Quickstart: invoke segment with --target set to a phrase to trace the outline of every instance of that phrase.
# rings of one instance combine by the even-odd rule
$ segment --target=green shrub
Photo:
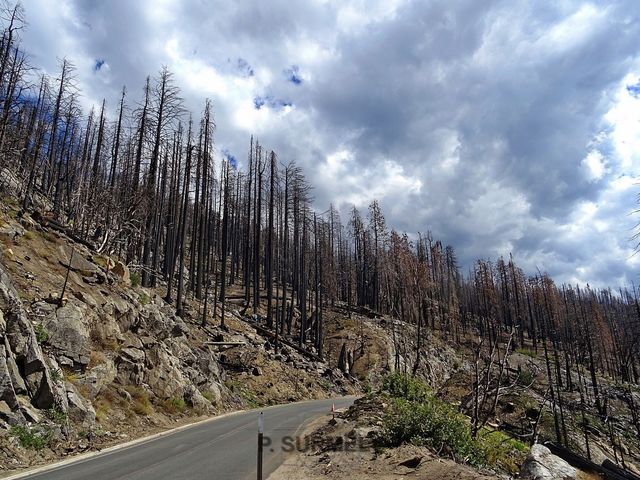
[[[422,380],[400,373],[396,372],[386,376],[383,381],[382,390],[388,392],[392,397],[401,398],[411,401],[421,401],[429,397],[430,391],[427,385]]]
[[[61,370],[59,369],[52,369],[48,372],[50,373],[50,377],[53,382],[57,384],[63,380],[63,374]]]
[[[139,302],[142,306],[147,305],[150,301],[150,297],[144,292],[139,295]]]
[[[139,273],[135,272],[131,272],[130,275],[130,279],[132,287],[137,287],[141,285],[141,277]]]
[[[30,240],[34,238],[34,234],[30,231],[28,231],[28,230],[24,232],[24,237],[26,240]]]
[[[35,428],[23,426],[13,426],[10,431],[18,440],[23,447],[38,450],[40,450],[49,445],[53,437],[53,433],[50,429],[42,428]]]
[[[202,396],[210,402],[213,403],[215,398],[212,392],[208,390],[205,390],[201,391]]]
[[[67,413],[59,409],[54,407],[45,411],[45,414],[49,419],[58,424],[65,424],[68,418]]]
[[[395,398],[390,409],[384,413],[382,428],[376,439],[377,446],[395,447],[405,443],[430,447],[440,454],[453,456],[457,459],[476,466],[497,466],[512,473],[516,472],[527,450],[527,446],[501,432],[483,429],[474,437],[469,419],[450,405],[433,396],[424,382],[419,379],[393,373],[384,379],[383,389]]]
[[[537,358],[537,355],[534,350],[529,349],[529,348],[520,347],[515,350],[515,352],[533,358]]]
[[[521,385],[528,386],[532,384],[534,382],[535,378],[534,373],[529,370],[520,370],[518,373],[518,383]]]
[[[453,453],[458,459],[472,463],[482,464],[483,458],[478,458],[480,453],[472,436],[470,426],[465,417],[457,412],[450,406],[433,397],[429,397],[420,402],[413,402],[401,398],[396,399],[392,411],[384,417],[380,439],[385,446],[398,446],[404,443],[431,447],[438,452],[447,451]]]
[[[36,338],[38,343],[41,344],[47,342],[49,338],[49,334],[42,324],[38,324],[35,328]]]
[[[187,405],[184,399],[179,397],[172,397],[167,399],[162,402],[162,408],[168,413],[182,413],[187,409]]]
[[[483,464],[487,465],[500,467],[510,473],[516,473],[523,462],[529,450],[529,446],[518,440],[510,437],[504,433],[496,430],[484,429],[478,433],[477,440],[477,444],[479,452],[479,457],[483,458]]]

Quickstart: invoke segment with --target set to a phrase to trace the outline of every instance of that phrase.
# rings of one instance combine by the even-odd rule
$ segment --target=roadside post
[[[264,423],[263,412],[260,412],[258,419],[258,439],[257,462],[257,480],[262,480],[263,476],[262,477],[263,455],[263,445]]]

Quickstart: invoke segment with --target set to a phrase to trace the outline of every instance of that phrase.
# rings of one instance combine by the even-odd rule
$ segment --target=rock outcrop
[[[548,448],[540,444],[536,444],[532,446],[530,453],[520,471],[520,478],[524,480],[572,480],[577,478],[577,470],[564,460],[557,456],[552,454]]]
[[[46,358],[38,342],[36,333],[9,275],[4,266],[0,263],[0,328],[0,399],[5,405],[0,410],[0,421],[9,424],[22,424],[31,417],[28,406],[19,400],[25,395],[29,400],[30,404],[39,409],[55,409],[65,413],[68,409],[68,402],[62,379],[61,373],[55,360]]]

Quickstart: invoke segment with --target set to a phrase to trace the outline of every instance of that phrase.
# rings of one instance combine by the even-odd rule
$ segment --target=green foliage
[[[137,287],[141,285],[141,277],[139,273],[135,272],[131,272],[130,275],[130,279],[132,287]]]
[[[142,306],[147,305],[150,301],[150,297],[144,292],[139,295],[139,302]]]
[[[49,334],[42,324],[37,324],[35,328],[36,338],[38,343],[41,344],[47,342],[49,338]]]
[[[516,473],[524,460],[529,450],[529,446],[518,440],[510,437],[504,433],[496,430],[483,429],[478,434],[476,441],[478,451],[477,456],[483,459],[483,465],[497,466],[511,473]]]
[[[532,384],[534,382],[535,378],[534,374],[529,370],[525,370],[523,369],[518,372],[518,383],[521,385],[527,386]]]
[[[208,390],[204,390],[202,391],[201,392],[202,396],[210,402],[213,403],[214,401],[214,396],[212,392]]]
[[[22,446],[22,447],[36,450],[40,450],[49,445],[53,437],[53,433],[49,428],[31,427],[21,426],[12,426],[10,431],[18,440]]]
[[[63,374],[61,370],[59,369],[52,369],[48,372],[50,373],[50,377],[53,382],[57,384],[61,382],[63,379]]]
[[[34,234],[30,231],[25,231],[24,235],[23,235],[26,240],[30,240],[34,238]]]
[[[389,393],[394,399],[391,409],[384,414],[382,429],[376,440],[377,446],[395,447],[405,443],[430,447],[440,454],[453,455],[459,460],[477,466],[496,466],[513,473],[517,471],[518,465],[527,449],[526,445],[509,437],[501,432],[483,430],[474,438],[469,420],[450,405],[440,400],[431,394],[427,385],[419,379],[395,373],[386,377],[383,383],[383,390]]]
[[[187,408],[187,405],[184,399],[179,397],[172,397],[165,400],[161,403],[162,408],[168,413],[172,414],[184,412]]]
[[[61,425],[66,423],[68,417],[67,413],[59,409],[54,407],[45,411],[45,415],[51,420],[56,423]]]
[[[56,239],[55,240],[55,236],[48,232],[43,230],[42,232],[41,230],[41,235],[43,239],[49,242],[55,243]]]
[[[412,401],[401,398],[396,399],[392,412],[384,416],[381,437],[382,443],[386,446],[398,446],[404,443],[431,447],[439,452],[446,451],[453,453],[458,459],[472,463],[482,464],[484,459],[480,457],[480,452],[472,435],[470,426],[465,417],[457,412],[450,406],[432,397],[427,397],[419,402]]]
[[[527,348],[521,347],[520,347],[515,350],[515,352],[532,358],[536,358],[539,356],[534,352],[536,351]]]
[[[422,380],[401,373],[395,372],[385,377],[383,381],[382,389],[390,394],[392,397],[406,399],[406,400],[419,402],[429,397],[430,391],[427,385]]]

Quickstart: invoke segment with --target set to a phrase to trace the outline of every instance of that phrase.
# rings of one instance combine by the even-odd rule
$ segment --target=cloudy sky
[[[58,59],[66,56],[75,63],[85,106],[105,98],[113,113],[122,84],[127,86],[130,105],[139,99],[145,77],[166,65],[173,71],[189,109],[199,116],[206,97],[212,99],[215,111],[217,147],[244,162],[251,133],[284,161],[297,160],[313,184],[317,208],[324,211],[330,202],[345,210],[354,204],[364,209],[374,197],[380,201],[390,226],[408,232],[432,230],[434,236],[454,246],[464,266],[476,258],[493,258],[511,253],[527,272],[546,271],[561,281],[617,286],[639,280],[640,255],[633,257],[632,228],[639,218],[631,215],[640,186],[636,184],[640,168],[640,1],[436,0],[366,0],[118,1],[24,0],[29,26],[23,37],[33,64],[55,75]]]

